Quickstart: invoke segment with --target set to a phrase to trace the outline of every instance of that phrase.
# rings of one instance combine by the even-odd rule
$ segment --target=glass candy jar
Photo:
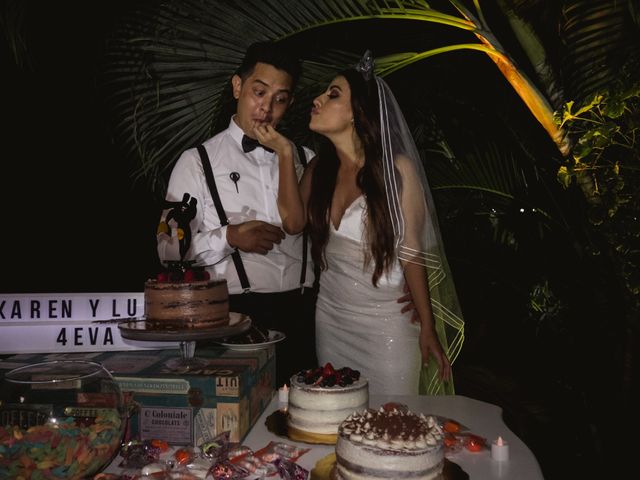
[[[120,388],[109,372],[99,363],[76,360],[62,360],[34,364],[14,369],[6,373],[0,384],[0,478],[45,479],[79,479],[90,478],[108,465],[120,448],[126,422],[125,406]]]

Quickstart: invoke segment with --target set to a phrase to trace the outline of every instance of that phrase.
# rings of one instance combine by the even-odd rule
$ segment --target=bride
[[[309,164],[297,189],[292,167],[286,164],[288,155],[282,155],[279,203],[284,229],[289,233],[297,233],[307,226],[311,237],[311,254],[322,270],[316,310],[316,352],[321,365],[330,362],[337,368],[348,366],[358,370],[368,379],[371,394],[454,393],[450,367],[462,344],[463,322],[441,243],[434,206],[420,159],[402,114],[387,84],[373,73],[373,61],[368,51],[357,67],[341,72],[313,103],[309,128],[322,137],[318,154]],[[262,144],[285,148],[274,130],[267,126],[258,126],[256,134]],[[398,301],[407,285],[416,311],[401,312]]]

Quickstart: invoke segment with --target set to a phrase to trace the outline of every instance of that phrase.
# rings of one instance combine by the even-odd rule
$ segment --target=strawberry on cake
[[[287,424],[289,437],[294,440],[305,441],[313,443],[336,443],[339,424],[350,414],[368,407],[369,396],[367,379],[360,376],[360,372],[347,367],[336,369],[329,362],[323,367],[304,370],[291,377],[288,405]]]
[[[174,262],[168,271],[159,273],[155,279],[146,280],[144,288],[145,314],[147,324],[159,329],[191,329],[212,328],[229,325],[229,295],[226,280],[211,281],[208,272],[201,267],[195,267],[183,262]]]

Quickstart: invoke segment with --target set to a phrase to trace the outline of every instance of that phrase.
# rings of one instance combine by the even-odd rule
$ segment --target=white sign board
[[[121,338],[118,322],[130,318],[141,318],[144,314],[144,292],[125,293],[15,294],[0,294],[0,354],[19,353],[60,353],[178,348],[180,342],[157,342],[137,341]]]

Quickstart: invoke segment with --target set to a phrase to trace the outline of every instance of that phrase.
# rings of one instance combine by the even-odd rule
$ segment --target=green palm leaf
[[[625,64],[638,63],[640,56],[640,23],[638,19],[639,5],[637,0],[560,0],[553,2],[542,0],[498,0],[531,63],[535,67],[539,77],[545,84],[551,98],[558,98],[561,102],[554,101],[558,109],[568,100],[582,101],[610,85],[618,82]],[[567,92],[558,97],[559,89]],[[561,78],[563,83],[561,87],[556,82]]]
[[[620,76],[622,66],[631,59],[640,59],[640,30],[637,23],[633,23],[633,1],[609,0],[593,2],[582,0],[573,0],[566,3],[563,13],[564,21],[561,25],[560,33],[566,44],[563,62],[568,91],[571,98],[584,99],[616,83]]]
[[[110,100],[118,124],[117,131],[127,154],[138,159],[139,165],[134,174],[136,178],[146,178],[157,184],[181,151],[208,137],[222,126],[215,122],[228,100],[228,82],[248,45],[254,41],[268,39],[293,43],[298,35],[322,27],[363,20],[384,19],[431,22],[475,33],[483,42],[444,46],[420,52],[390,56],[379,62],[379,73],[385,75],[423,58],[460,49],[474,49],[490,54],[536,116],[546,127],[557,142],[561,137],[554,123],[546,120],[552,117],[552,111],[544,99],[515,67],[486,26],[482,26],[466,12],[464,17],[435,10],[421,0],[356,1],[346,2],[330,1],[301,2],[290,0],[246,0],[242,2],[200,1],[184,0],[180,2],[169,2],[154,9],[145,9],[134,15],[117,30],[111,39],[103,85],[110,93]],[[314,55],[315,75],[308,85],[322,81],[331,70],[336,71],[335,55],[325,53]],[[345,66],[344,58],[339,67]]]
[[[432,188],[438,197],[457,191],[480,192],[492,203],[490,199],[494,198],[493,203],[501,205],[508,204],[515,204],[530,212],[536,213],[547,228],[559,228],[566,231],[568,227],[561,212],[557,208],[551,195],[545,185],[548,180],[519,153],[507,150],[494,142],[489,142],[480,145],[476,144],[474,148],[453,159],[431,156],[427,168]]]

